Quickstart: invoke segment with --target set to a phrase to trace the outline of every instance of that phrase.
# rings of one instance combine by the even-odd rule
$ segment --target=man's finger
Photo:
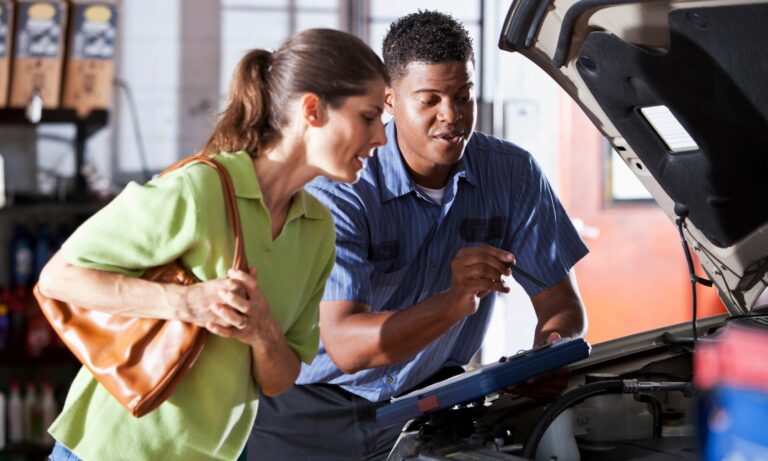
[[[552,332],[548,335],[547,342],[552,343],[561,339],[562,339],[561,335],[557,332]]]
[[[457,257],[465,258],[475,256],[479,254],[485,254],[505,263],[510,263],[514,264],[516,260],[513,254],[505,250],[487,245],[480,245],[461,249],[457,255]]]

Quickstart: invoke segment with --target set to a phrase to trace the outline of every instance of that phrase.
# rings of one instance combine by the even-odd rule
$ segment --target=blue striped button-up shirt
[[[462,158],[454,167],[441,204],[435,203],[418,189],[408,173],[396,141],[396,125],[391,121],[386,127],[388,142],[369,160],[360,180],[354,184],[339,183],[319,178],[306,188],[332,210],[337,232],[336,263],[326,285],[323,300],[350,300],[370,305],[373,312],[405,309],[449,288],[451,283],[451,261],[461,248],[483,244],[499,247],[516,254],[517,264],[551,286],[562,280],[573,265],[586,254],[587,250],[539,167],[529,153],[510,143],[476,132],[470,138]],[[383,400],[409,389],[445,366],[466,364],[481,346],[495,298],[493,294],[483,298],[476,314],[464,319],[408,361],[346,375],[337,368],[322,345],[311,366],[304,364],[296,384],[333,383],[371,401]],[[527,280],[516,276],[516,280],[530,296],[542,290]]]

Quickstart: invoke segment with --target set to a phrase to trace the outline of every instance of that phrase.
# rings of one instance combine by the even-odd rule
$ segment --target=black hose
[[[662,409],[659,400],[649,394],[643,393],[639,393],[635,395],[635,399],[639,402],[646,403],[651,411],[653,418],[653,438],[660,438],[662,430]]]
[[[543,414],[539,418],[527,438],[524,447],[522,457],[528,459],[532,459],[535,455],[538,445],[546,430],[549,426],[560,413],[572,405],[590,397],[602,394],[613,393],[624,393],[624,382],[620,380],[610,380],[608,381],[600,381],[587,384],[565,394],[559,399],[551,404]]]
[[[689,213],[688,207],[680,203],[676,203],[674,207],[674,211],[678,217],[675,222],[677,227],[689,272],[692,294],[692,321],[691,326],[694,346],[698,339],[697,314],[697,298],[696,283],[700,284],[704,286],[710,287],[714,284],[711,280],[700,277],[696,275],[692,257],[683,230],[686,219]]]

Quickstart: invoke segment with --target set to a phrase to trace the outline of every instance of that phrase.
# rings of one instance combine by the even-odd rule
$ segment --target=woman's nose
[[[380,120],[377,124],[370,142],[372,148],[383,146],[386,142],[386,136],[385,129],[383,124]]]

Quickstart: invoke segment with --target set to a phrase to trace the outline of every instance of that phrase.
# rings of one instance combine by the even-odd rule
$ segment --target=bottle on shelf
[[[58,413],[58,405],[55,399],[54,392],[54,388],[51,382],[45,379],[42,386],[43,389],[41,403],[42,427],[42,443],[47,446],[53,446],[54,440],[52,436],[48,433],[48,429],[53,423]]]
[[[10,391],[8,401],[8,442],[11,444],[18,444],[23,442],[24,438],[24,431],[23,404],[20,391],[20,386],[18,381],[11,381],[10,386]]]
[[[42,439],[42,418],[40,401],[38,396],[37,387],[34,382],[30,381],[27,384],[26,391],[23,402],[24,439],[26,442],[39,443]]]
[[[52,339],[54,335],[51,327],[47,320],[40,310],[33,307],[27,310],[26,350],[29,357],[39,357],[47,347],[52,344]]]
[[[69,236],[72,232],[71,226],[65,222],[61,222],[58,226],[56,234],[56,238],[53,247],[53,252],[58,251]]]
[[[0,350],[4,350],[10,348],[10,318],[8,306],[4,302],[1,298],[0,300]]]
[[[0,154],[0,208],[4,208],[6,205],[6,199],[5,172],[3,156]]]
[[[17,223],[11,243],[11,274],[13,283],[17,286],[22,286],[26,287],[30,286],[33,281],[34,261],[34,254],[31,240],[26,226],[22,223]]]
[[[52,241],[50,228],[48,224],[44,223],[40,223],[37,228],[35,237],[34,254],[34,271],[33,280],[38,280],[43,267],[52,256]]]
[[[15,351],[19,352],[23,350],[25,341],[25,326],[26,322],[23,302],[9,288],[3,289],[3,297],[9,308],[10,330],[10,348]]]

